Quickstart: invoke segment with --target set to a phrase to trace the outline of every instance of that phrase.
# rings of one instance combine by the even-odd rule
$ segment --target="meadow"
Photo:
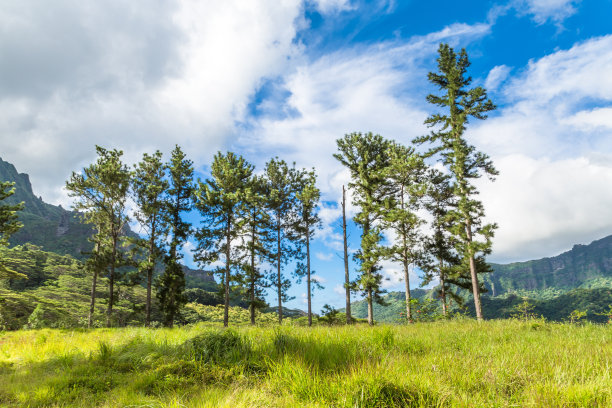
[[[589,407],[612,406],[612,325],[547,323],[543,321],[494,320],[480,323],[465,319],[408,325],[348,326],[241,326],[224,330],[217,324],[205,323],[179,328],[53,329],[25,330],[0,333],[0,407],[385,407]]]

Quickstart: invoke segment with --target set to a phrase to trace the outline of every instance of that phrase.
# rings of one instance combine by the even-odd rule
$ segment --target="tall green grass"
[[[398,326],[282,327],[241,327],[225,330],[217,326],[202,324],[187,328],[155,329],[134,328],[81,330],[39,330],[0,333],[0,406],[15,407],[307,407],[587,407],[612,406],[612,327],[600,325],[575,325],[511,321],[490,321],[482,323],[467,320]]]

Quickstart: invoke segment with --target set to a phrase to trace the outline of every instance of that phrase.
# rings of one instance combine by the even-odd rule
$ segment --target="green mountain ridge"
[[[586,245],[576,245],[570,250],[556,256],[522,262],[506,264],[491,264],[493,272],[482,277],[488,292],[482,295],[483,311],[485,318],[507,318],[516,313],[516,307],[526,299],[534,307],[533,314],[557,321],[565,320],[573,310],[587,311],[587,319],[596,322],[605,322],[607,318],[605,314],[612,304],[612,236],[608,236]],[[373,314],[377,320],[385,322],[395,322],[405,310],[405,292],[393,292],[385,296],[388,306],[375,305]],[[364,300],[351,304],[354,317],[363,318],[367,317],[367,306]],[[432,292],[421,289],[417,289],[412,292],[412,297],[421,300],[432,297]],[[474,315],[473,305],[470,300],[470,295],[464,291],[467,315]]]

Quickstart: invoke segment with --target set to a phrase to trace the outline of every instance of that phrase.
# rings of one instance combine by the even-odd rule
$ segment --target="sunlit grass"
[[[199,325],[187,328],[159,329],[132,328],[81,330],[41,330],[0,333],[0,406],[157,407],[333,407],[542,406],[587,407],[612,406],[612,328],[608,326],[556,324],[539,322],[497,321],[478,323],[469,320],[418,324],[409,326],[271,327],[238,327],[227,332],[216,325]]]

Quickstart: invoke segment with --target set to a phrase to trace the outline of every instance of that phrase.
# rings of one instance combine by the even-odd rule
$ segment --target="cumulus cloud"
[[[201,167],[234,134],[236,121],[243,120],[246,105],[264,77],[275,77],[284,70],[299,46],[293,41],[301,24],[301,1],[277,1],[204,3],[193,0],[175,1],[157,1],[149,7],[117,1],[100,2],[92,1],[69,2],[61,0],[48,7],[42,7],[35,1],[5,2],[0,7],[0,50],[4,56],[0,65],[0,106],[2,118],[0,122],[0,149],[3,159],[16,163],[20,170],[30,173],[34,187],[47,201],[67,203],[66,197],[59,188],[72,171],[91,163],[95,156],[94,144],[124,149],[127,163],[138,160],[142,152],[157,149],[168,151],[178,142]]]
[[[568,249],[575,243],[589,242],[612,232],[611,196],[609,192],[611,158],[602,152],[609,152],[612,147],[612,127],[609,119],[612,105],[612,35],[590,40],[530,62],[523,74],[508,82],[502,89],[507,107],[488,120],[475,125],[469,133],[479,148],[491,155],[500,172],[496,182],[492,183],[483,180],[480,185],[489,220],[498,222],[499,228],[494,243],[493,260],[504,261],[549,256]]]
[[[576,0],[520,0],[515,2],[516,6],[519,10],[531,15],[534,21],[539,24],[543,24],[549,21],[559,23],[577,12],[576,5],[580,2]]]

